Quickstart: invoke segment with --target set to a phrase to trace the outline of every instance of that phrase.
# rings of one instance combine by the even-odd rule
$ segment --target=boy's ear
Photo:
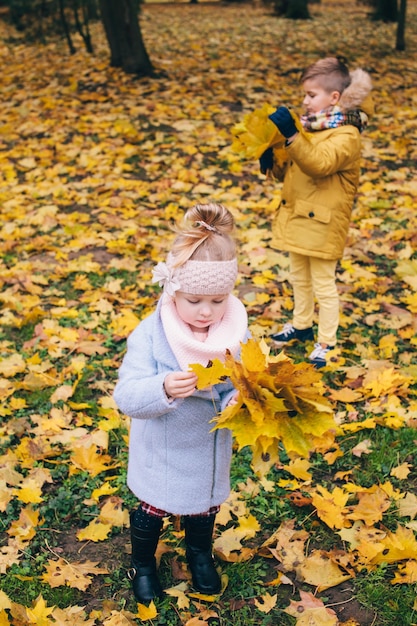
[[[341,96],[341,94],[339,91],[335,90],[336,91],[331,92],[331,99],[330,104],[333,105],[337,104]]]

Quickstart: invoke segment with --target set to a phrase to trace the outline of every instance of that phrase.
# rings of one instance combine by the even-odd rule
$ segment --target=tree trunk
[[[274,13],[279,16],[282,16],[289,19],[310,19],[311,17],[309,13],[308,6],[308,0],[273,0],[274,9]]]
[[[66,19],[64,3],[63,0],[59,0],[59,5],[61,21],[62,25],[67,41],[70,52],[72,55],[76,53],[76,50],[72,40],[69,27]]]
[[[308,0],[289,0],[288,7],[284,17],[291,19],[311,19],[308,7]]]
[[[77,30],[81,36],[84,42],[87,52],[93,53],[93,48],[89,29],[87,8],[83,3],[82,9],[84,24],[81,23],[80,18],[78,12],[78,8],[77,3],[73,0],[72,4],[75,23]]]
[[[101,16],[111,53],[111,66],[120,67],[126,72],[136,74],[143,76],[152,76],[155,72],[148,55],[143,41],[138,18],[137,3],[133,0],[100,0]]]
[[[374,20],[380,20],[386,22],[397,22],[398,18],[398,11],[397,0],[377,0],[375,13],[372,16]]]
[[[398,18],[397,30],[396,41],[396,51],[403,51],[406,49],[405,38],[406,8],[407,6],[407,0],[400,0],[400,8]]]

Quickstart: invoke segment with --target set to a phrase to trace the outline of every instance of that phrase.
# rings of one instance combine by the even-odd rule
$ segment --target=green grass
[[[400,626],[415,626],[417,623],[417,613],[415,609],[415,602],[417,590],[417,585],[391,585],[388,579],[392,577],[393,569],[386,566],[380,566],[376,570],[362,574],[355,579],[354,585],[358,600],[365,607],[371,609],[376,613],[378,617],[375,623],[379,626],[387,626],[391,625]]]

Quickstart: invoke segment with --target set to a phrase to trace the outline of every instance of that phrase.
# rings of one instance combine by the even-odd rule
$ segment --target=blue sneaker
[[[324,349],[320,343],[315,343],[314,348],[309,357],[309,361],[318,369],[323,367],[327,365],[326,356],[328,352],[332,350],[335,346],[327,346]]]
[[[295,340],[303,342],[307,341],[314,340],[314,335],[312,327],[306,329],[298,330],[300,329],[295,329],[291,323],[286,323],[283,328],[281,332],[271,335],[270,337],[275,343],[280,344],[284,344],[289,342]]]

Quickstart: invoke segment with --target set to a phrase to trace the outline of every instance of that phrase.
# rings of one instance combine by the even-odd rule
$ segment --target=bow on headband
[[[173,270],[167,266],[165,262],[159,262],[152,271],[153,276],[152,279],[152,283],[159,283],[159,286],[163,287],[165,292],[172,297],[175,295],[175,291],[179,290],[181,287],[179,283],[175,281],[173,274]]]

